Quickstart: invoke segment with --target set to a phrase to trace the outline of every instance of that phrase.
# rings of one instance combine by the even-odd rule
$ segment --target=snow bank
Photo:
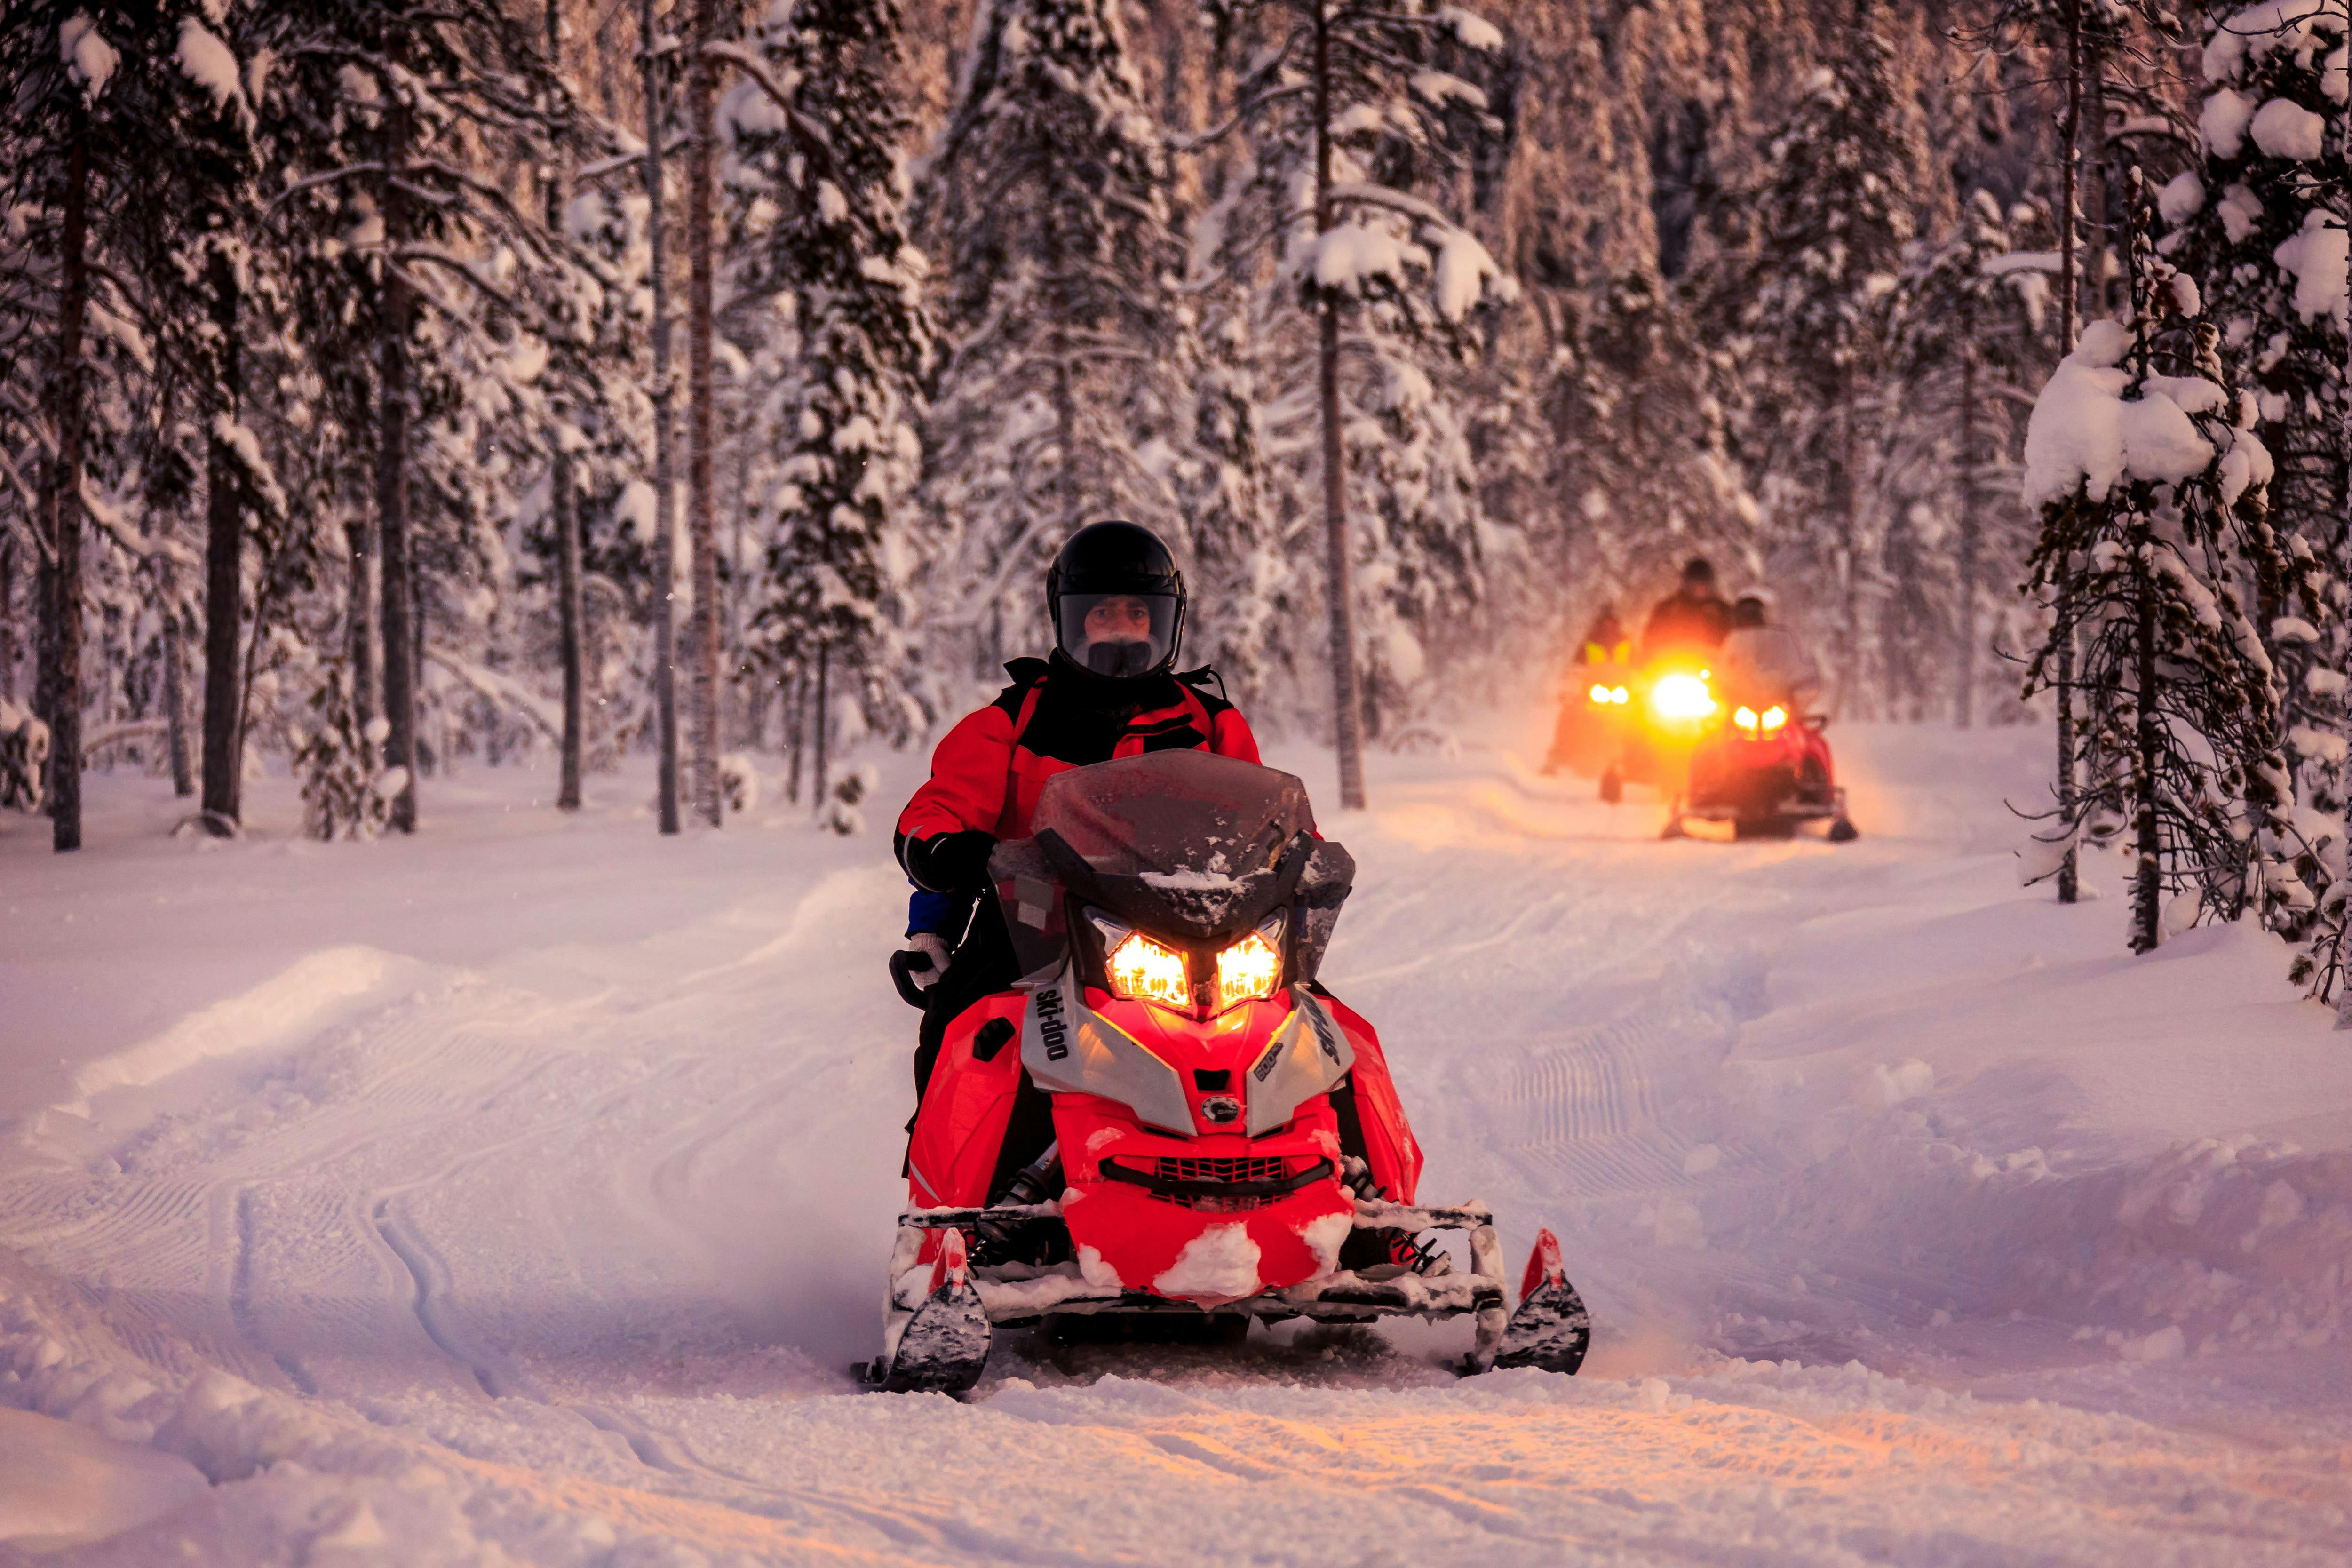
[[[169,1513],[208,1491],[205,1478],[186,1461],[149,1447],[111,1439],[87,1427],[33,1412],[0,1407],[0,1540],[34,1552],[105,1539]]]
[[[2095,502],[2105,500],[2118,481],[2129,477],[2179,484],[2212,463],[2216,452],[2189,417],[2190,412],[2209,412],[2219,405],[2221,388],[2199,378],[2147,377],[2135,398],[2124,397],[2130,375],[2119,363],[2132,342],[2128,329],[2111,320],[2087,325],[2075,352],[2062,362],[2037,400],[2030,417],[2025,446],[2024,500],[2034,508],[2082,490]]]
[[[332,948],[310,955],[259,986],[210,1006],[135,1047],[83,1065],[73,1079],[81,1102],[65,1109],[87,1116],[89,1100],[110,1089],[145,1087],[200,1062],[217,1058],[286,1047],[320,1030],[337,1014],[415,972],[415,963],[378,949],[354,945]]]

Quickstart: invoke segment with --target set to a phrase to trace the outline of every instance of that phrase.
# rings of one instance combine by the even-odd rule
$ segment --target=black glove
[[[918,885],[929,891],[945,894],[977,894],[989,890],[988,860],[996,842],[993,836],[982,830],[966,830],[910,841],[906,846],[903,859],[906,869]]]

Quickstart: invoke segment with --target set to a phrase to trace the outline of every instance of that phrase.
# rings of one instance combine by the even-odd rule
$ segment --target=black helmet
[[[1073,665],[1108,679],[1161,675],[1172,668],[1180,644],[1185,604],[1183,580],[1168,548],[1151,531],[1127,521],[1105,521],[1084,526],[1066,542],[1047,574],[1046,595],[1058,649]]]

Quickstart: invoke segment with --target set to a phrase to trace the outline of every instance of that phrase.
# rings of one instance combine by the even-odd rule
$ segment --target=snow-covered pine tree
[[[1424,647],[1412,633],[1476,590],[1475,564],[1487,543],[1459,419],[1440,393],[1446,355],[1466,353],[1479,339],[1478,307],[1515,292],[1484,246],[1436,203],[1466,177],[1473,138],[1491,125],[1486,92],[1462,72],[1478,73],[1503,45],[1500,31],[1468,10],[1406,0],[1202,0],[1219,30],[1260,39],[1259,52],[1240,70],[1228,124],[1246,137],[1245,189],[1215,237],[1214,265],[1262,287],[1285,383],[1273,400],[1314,409],[1318,515],[1322,528],[1333,721],[1343,807],[1362,807],[1365,684],[1406,684],[1419,674]],[[1356,616],[1370,605],[1372,622],[1360,637]],[[1354,569],[1360,552],[1367,568],[1360,592]]]
[[[359,10],[327,0],[276,0],[281,23],[269,89],[281,114],[275,151],[287,182],[273,206],[293,229],[335,229],[310,254],[336,276],[336,292],[309,298],[305,338],[313,348],[331,342],[345,404],[368,410],[381,581],[383,715],[390,723],[384,761],[404,770],[390,820],[402,832],[415,828],[426,584],[436,567],[459,571],[502,548],[484,531],[506,514],[504,462],[482,463],[467,439],[483,419],[497,420],[509,441],[525,445],[547,422],[507,419],[545,366],[543,297],[567,295],[576,280],[561,240],[479,172],[489,148],[544,144],[568,100],[551,79],[539,29],[493,0],[392,0]],[[423,474],[433,487],[413,497],[412,481]],[[428,539],[419,522],[444,530]]]
[[[742,288],[790,296],[798,333],[798,367],[780,412],[786,444],[774,505],[782,531],[768,552],[766,589],[756,624],[761,639],[796,667],[812,667],[822,647],[834,679],[857,682],[868,719],[900,736],[929,720],[913,700],[905,599],[920,554],[905,507],[919,469],[922,380],[932,369],[934,330],[924,298],[926,263],[907,232],[905,142],[912,128],[899,96],[901,14],[895,0],[777,0],[748,44],[756,69],[724,110],[734,133],[738,186],[772,205],[775,216],[740,263]]]
[[[1809,601],[1797,616],[1827,626],[1834,707],[1868,707],[1882,689],[1865,605],[1874,574],[1866,505],[1885,295],[1894,287],[1913,227],[1913,173],[1919,164],[1909,120],[1894,96],[1889,49],[1869,0],[1857,0],[1852,25],[1832,34],[1832,46],[1764,152],[1764,174],[1754,203],[1753,252],[1721,269],[1711,315],[1753,342],[1738,379],[1738,447],[1772,516],[1772,577],[1799,585]]]
[[[1167,153],[1129,47],[1123,6],[1115,0],[986,0],[979,6],[950,115],[922,178],[923,237],[940,268],[947,354],[928,421],[927,506],[947,532],[929,572],[930,625],[985,644],[992,663],[1038,614],[1036,586],[1046,561],[1075,525],[1118,516],[1179,533],[1163,446],[1192,419],[1192,396],[1168,372],[1181,354],[1167,288],[1182,268]]]
[[[59,849],[78,845],[85,709],[114,735],[144,700],[127,686],[153,648],[176,666],[178,615],[151,627],[137,607],[163,574],[198,571],[203,563],[166,529],[149,531],[140,514],[151,497],[175,506],[186,489],[162,470],[179,462],[177,409],[189,408],[213,451],[213,509],[231,510],[268,479],[247,485],[244,463],[254,444],[216,398],[223,353],[234,364],[236,331],[206,311],[219,277],[244,266],[237,226],[252,205],[251,117],[238,58],[215,31],[217,7],[174,0],[150,5],[27,4],[12,10],[0,49],[0,88],[12,106],[5,198],[11,216],[0,293],[12,395],[0,401],[0,436],[22,510],[10,556],[36,561],[42,675],[37,704],[53,727],[49,804]],[[85,687],[84,624],[95,610],[116,645],[100,661],[96,686]],[[145,199],[157,188],[173,191],[174,202]]]
[[[1891,698],[1909,694],[1915,705],[1929,689],[1950,691],[1953,722],[1969,728],[1978,712],[1987,588],[1997,584],[2004,596],[2021,577],[2032,540],[2027,519],[2005,500],[2016,479],[2011,463],[2025,390],[2045,381],[2055,357],[2056,321],[2042,249],[2047,216],[2026,205],[2007,211],[1990,190],[1971,194],[1954,231],[1908,247],[1884,329],[1895,416],[1885,431],[1880,486],[1896,503],[1887,550],[1910,553],[1908,562],[1890,562],[1891,613],[1879,630]]]
[[[2269,847],[2290,860],[2318,902],[2274,901],[2266,912],[2285,937],[2310,944],[2294,972],[2333,989],[2327,963],[2340,945],[2346,769],[2345,670],[2351,657],[2342,565],[2347,549],[2346,328],[2347,195],[2343,51],[2348,31],[2344,0],[2276,0],[2270,4],[2225,5],[2210,18],[2202,59],[2201,166],[2179,174],[2160,194],[2168,258],[2200,280],[2206,307],[2241,383],[2254,395],[2278,471],[2270,489],[2271,514],[2293,568],[2281,598],[2259,606],[2265,644],[2281,677],[2281,736],[2296,791],[2286,842]]]
[[[2264,852],[2290,802],[2285,763],[2277,745],[2278,686],[2255,619],[2261,596],[2277,594],[2288,568],[2263,513],[2273,461],[2255,431],[2254,398],[2234,392],[2219,354],[2220,329],[2198,317],[2198,289],[2154,248],[2154,209],[2137,167],[2127,173],[2132,318],[2093,322],[2038,397],[2026,434],[2026,500],[2044,519],[2029,584],[2055,605],[2052,635],[2029,667],[2029,689],[2049,686],[2062,639],[2080,635],[2083,652],[2075,674],[2086,717],[2084,751],[2095,754],[2074,816],[2042,836],[2046,845],[2068,844],[2088,826],[2127,828],[2135,865],[2128,941],[2140,952],[2206,915],[2231,920],[2250,905],[2310,900],[2294,871]]]
[[[1605,600],[1630,614],[1634,595],[1672,575],[1692,552],[1753,567],[1758,563],[1759,511],[1727,450],[1722,410],[1709,389],[1715,366],[1689,316],[1650,268],[1635,266],[1575,299],[1556,332],[1559,344],[1546,378],[1546,416],[1556,445],[1564,517],[1556,579],[1583,589],[1585,619]],[[1562,635],[1572,638],[1581,630],[1581,621]]]

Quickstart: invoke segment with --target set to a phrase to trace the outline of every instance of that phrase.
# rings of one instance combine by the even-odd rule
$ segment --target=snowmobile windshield
[[[1066,656],[1081,668],[1105,677],[1136,677],[1164,668],[1173,658],[1181,601],[1175,595],[1129,592],[1092,594],[1064,592],[1056,600],[1058,645]]]
[[[1313,841],[1314,820],[1304,784],[1292,775],[1233,758],[1190,750],[1151,752],[1066,771],[1045,782],[1033,819],[1036,834],[1066,878],[1087,884],[1081,894],[1128,919],[1205,937],[1257,919],[1292,894]]]

